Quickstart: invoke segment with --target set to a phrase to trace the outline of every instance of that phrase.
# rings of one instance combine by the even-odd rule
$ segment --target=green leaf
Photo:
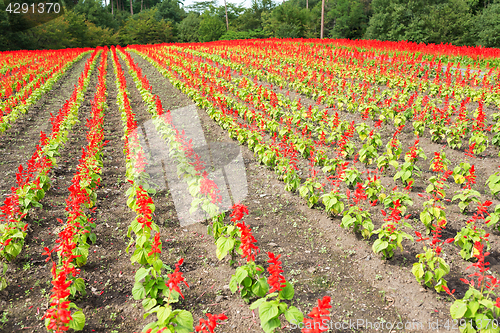
[[[252,310],[253,310],[259,307],[262,303],[266,301],[266,298],[261,298],[257,300],[251,304],[249,308]]]
[[[260,278],[253,284],[252,289],[253,294],[254,294],[258,297],[264,297],[267,293],[269,290],[269,286],[267,282],[266,278]]]
[[[261,320],[262,323],[265,323],[278,316],[279,313],[278,306],[269,302],[263,302],[259,307],[259,316]]]
[[[467,310],[467,304],[465,303],[461,300],[456,300],[451,307],[450,310],[451,317],[454,319],[458,319],[463,318],[463,317]]]
[[[381,240],[383,239],[378,239],[374,242],[373,247],[373,249],[375,253],[379,253],[381,252],[389,246],[389,243],[386,241]]]
[[[192,315],[189,311],[183,310],[175,310],[180,312],[176,313],[175,319],[174,317],[171,322],[177,324],[175,331],[177,333],[191,333],[193,329],[193,319]]]
[[[235,293],[238,287],[238,285],[234,275],[233,275],[231,279],[229,284],[230,290],[233,293]]]
[[[160,272],[163,266],[163,261],[162,263],[161,259],[156,260],[153,264],[153,269],[158,272]]]
[[[132,291],[133,296],[135,300],[139,300],[144,299],[146,295],[146,291],[142,283],[138,282],[139,283],[135,283],[133,288]]]
[[[279,325],[281,324],[279,318],[273,318],[266,322],[262,321],[262,316],[261,319],[261,326],[265,333],[270,333],[275,331],[273,330],[281,326]]]
[[[412,272],[416,278],[419,283],[424,274],[424,272],[423,265],[420,263],[414,263],[413,265]]]
[[[234,276],[238,284],[241,284],[244,279],[248,276],[248,271],[242,267],[239,267],[236,271]]]
[[[217,240],[216,244],[217,248],[216,249],[216,254],[218,259],[221,260],[227,255],[230,250],[234,248],[235,240],[232,238],[221,237]]]
[[[286,319],[289,323],[293,325],[297,325],[300,323],[302,323],[304,318],[303,313],[294,306],[290,306],[286,312],[284,314]]]
[[[145,278],[149,273],[150,269],[150,268],[141,267],[136,273],[135,276],[135,281],[138,282]]]
[[[166,322],[172,311],[171,310],[170,306],[166,306],[168,307],[161,307],[159,308],[157,314],[158,320],[161,324],[162,323]]]
[[[287,280],[286,285],[279,293],[279,297],[283,299],[290,300],[293,298],[294,294],[294,289],[292,284],[290,284],[292,283],[288,281]]]
[[[471,301],[470,303],[469,301],[467,308],[468,306],[468,311],[466,312],[467,318],[474,317],[476,314],[477,310],[478,310],[480,305],[479,302],[475,301]]]
[[[85,325],[85,316],[83,312],[81,311],[77,311],[72,314],[72,319],[69,323],[69,327],[74,330],[77,331],[83,330],[83,329]]]
[[[157,303],[156,299],[152,298],[145,298],[142,302],[142,304],[144,308],[145,311],[147,311],[154,307]]]

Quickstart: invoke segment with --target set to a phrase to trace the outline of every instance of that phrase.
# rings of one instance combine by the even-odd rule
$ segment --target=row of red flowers
[[[76,172],[72,179],[72,184],[69,188],[70,194],[66,201],[67,221],[57,220],[64,225],[53,249],[45,248],[44,254],[48,256],[47,261],[52,259],[51,252],[56,252],[58,256],[57,263],[53,260],[52,275],[52,282],[53,286],[50,305],[44,316],[46,326],[49,331],[57,333],[67,331],[69,327],[78,330],[84,329],[85,317],[82,311],[69,300],[70,295],[75,295],[77,291],[85,295],[85,285],[82,278],[76,278],[80,273],[79,267],[85,264],[87,260],[89,244],[88,240],[95,241],[95,234],[91,233],[91,229],[95,226],[95,220],[88,215],[95,210],[97,198],[96,191],[101,181],[102,149],[106,142],[104,142],[103,123],[106,106],[107,47],[102,50],[103,55],[98,70],[98,82],[92,103],[91,114],[87,122],[87,146],[82,149],[82,155],[76,168]],[[71,308],[78,310],[71,313]],[[99,47],[96,52],[102,53]]]
[[[153,220],[154,205],[153,201],[143,186],[129,177],[128,181],[132,184],[128,192],[129,196],[129,206],[138,214],[128,230],[135,232],[136,238],[132,238],[131,243],[135,244],[135,250],[131,259],[133,263],[138,262],[142,266],[135,274],[135,284],[132,292],[135,299],[143,299],[143,305],[146,311],[145,317],[156,312],[157,320],[147,325],[143,330],[148,333],[164,332],[168,330],[173,331],[177,326],[189,329],[193,327],[193,318],[190,312],[180,309],[173,310],[171,304],[179,301],[179,296],[184,298],[180,288],[180,283],[189,287],[180,270],[183,260],[179,260],[173,273],[167,275],[169,280],[164,280],[161,273],[164,265],[161,259],[161,244],[159,228]],[[134,139],[136,132],[134,126],[137,126],[132,112],[125,110],[129,104],[128,97],[125,91],[126,81],[115,49],[113,49],[113,60],[119,93],[123,99],[118,102],[124,116],[125,132],[125,137],[130,133]],[[224,314],[216,315],[207,314],[208,320],[200,319],[200,323],[194,328],[198,332],[213,332],[219,320],[228,319]],[[129,175],[136,175],[135,179],[141,179],[141,174],[145,174],[144,168],[135,169],[133,163],[127,163],[127,170]],[[163,113],[158,97],[150,99],[158,115]],[[129,148],[125,148],[127,161],[133,159],[134,151]],[[141,80],[144,89],[150,90],[149,84],[143,76]],[[126,138],[126,144],[130,144],[131,139]],[[153,241],[149,239],[155,231]],[[141,150],[140,145],[136,148]]]
[[[24,244],[24,239],[28,225],[23,220],[31,207],[40,206],[39,201],[44,197],[50,186],[50,179],[48,175],[51,169],[57,165],[57,158],[59,151],[67,140],[68,133],[77,120],[78,109],[82,102],[90,80],[90,75],[95,65],[97,51],[95,51],[88,60],[75,88],[70,98],[63,106],[56,115],[51,114],[51,120],[52,130],[49,136],[42,132],[35,152],[27,163],[27,169],[20,165],[16,174],[17,186],[11,188],[11,193],[0,207],[0,255],[8,260],[15,258],[20,252]]]

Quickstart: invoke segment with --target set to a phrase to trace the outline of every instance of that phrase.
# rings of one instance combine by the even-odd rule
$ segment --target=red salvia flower
[[[271,275],[267,281],[271,288],[269,292],[271,293],[275,291],[280,291],[286,286],[286,282],[285,278],[280,274],[284,272],[281,266],[282,262],[280,260],[281,255],[274,256],[276,255],[272,252],[268,252],[269,260],[266,262],[271,263],[267,270]]]
[[[330,306],[331,298],[328,296],[324,296],[324,298],[318,301],[318,306],[313,308],[313,310],[307,315],[313,319],[308,318],[304,318],[303,325],[304,323],[304,327],[302,330],[303,333],[319,333],[328,331],[329,327],[323,324],[331,318],[328,316],[330,313],[328,309],[332,308],[331,304]]]
[[[160,248],[161,244],[160,237],[160,233],[156,233],[154,237],[154,242],[153,240],[152,248],[151,252],[148,253],[148,256],[155,255],[153,254],[157,253],[161,254],[161,250]]]
[[[214,330],[218,323],[217,324],[218,319],[219,321],[228,319],[226,315],[224,314],[219,314],[213,315],[209,313],[205,314],[207,315],[208,320],[206,320],[202,318],[200,318],[199,323],[199,325],[195,326],[195,330],[196,332],[209,333],[214,333]]]
[[[189,288],[189,286],[182,275],[182,272],[180,272],[180,264],[181,266],[184,260],[182,257],[177,264],[175,269],[173,273],[168,275],[169,280],[166,282],[166,286],[168,287],[170,291],[174,290],[178,292],[183,299],[184,297],[179,287],[179,283],[183,282],[186,286],[187,287]]]
[[[251,229],[243,222],[239,223],[235,225],[240,229],[241,233],[241,243],[240,248],[243,252],[242,257],[247,259],[247,262],[251,261],[255,261],[255,254],[261,251],[259,249],[255,244],[257,242],[253,235],[252,236]]]
[[[236,204],[235,203],[231,209],[234,211],[230,214],[230,217],[232,217],[231,222],[234,222],[239,221],[243,218],[244,214],[248,215],[249,213],[247,206],[237,203]]]

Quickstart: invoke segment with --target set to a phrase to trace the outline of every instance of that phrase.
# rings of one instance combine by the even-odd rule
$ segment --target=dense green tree
[[[65,18],[68,23],[67,32],[72,40],[72,44],[75,47],[85,47],[87,40],[87,33],[88,27],[85,21],[85,15],[72,11],[70,11]]]
[[[114,19],[110,12],[105,8],[100,0],[86,0],[84,1],[79,1],[77,5],[74,8],[74,12],[78,14],[82,14],[85,18],[85,19],[99,27],[105,28],[109,28],[115,30],[119,28],[118,22]]]
[[[417,0],[408,2],[401,0],[374,0],[371,4],[374,13],[369,22],[369,26],[365,35],[366,38],[382,40],[408,40],[416,42],[433,43],[451,43],[459,45],[473,44],[474,36],[471,32],[473,25],[473,19],[469,0]]]
[[[500,1],[495,3],[491,4],[479,15],[477,15],[477,19],[475,21],[475,29],[478,37],[477,44],[486,47],[493,47],[500,48]]]
[[[252,39],[265,38],[270,37],[261,30],[257,30],[241,31],[228,30],[224,35],[220,37],[220,40],[231,40],[248,39]]]
[[[237,18],[233,20],[231,26],[237,31],[244,31],[257,30],[262,29],[262,13],[268,13],[275,7],[274,3],[270,0],[253,0],[251,8],[246,8]]]
[[[191,5],[185,7],[188,12],[195,12],[200,14],[211,10],[216,7],[218,1],[214,0],[208,0],[206,1],[198,1]]]
[[[272,12],[262,14],[262,18],[263,30],[273,36],[280,38],[292,38],[305,37],[309,26],[310,25],[312,16],[310,10],[298,7],[293,1],[288,1],[276,7]]]
[[[156,6],[160,15],[164,20],[172,22],[172,24],[179,23],[184,19],[187,15],[184,9],[180,6],[180,2],[177,0],[164,0],[159,2]]]
[[[130,44],[152,44],[168,42],[172,41],[173,37],[172,32],[172,26],[170,22],[167,22],[161,18],[156,8],[145,10],[129,18],[126,23],[121,29],[119,33],[119,37],[120,43],[125,45]]]
[[[207,11],[201,15],[201,19],[198,31],[198,37],[200,42],[206,42],[218,40],[223,34],[227,31],[225,23],[219,17],[216,12],[213,11],[209,12]]]
[[[469,10],[468,6],[464,0],[450,0],[448,1],[432,5],[428,13],[419,17],[413,19],[404,36],[404,39],[419,42],[440,44],[438,43],[451,43],[455,45],[474,44],[472,32],[473,28],[473,17]]]
[[[328,8],[326,16],[327,20],[327,25],[331,25],[333,27],[329,31],[329,36],[332,38],[344,38],[357,39],[362,38],[368,25],[368,19],[362,2],[358,0],[333,0],[328,3]]]
[[[195,12],[190,12],[185,19],[184,19],[176,26],[177,34],[177,41],[182,42],[198,42],[199,40],[198,36],[199,36],[198,32],[201,20],[200,15]]]

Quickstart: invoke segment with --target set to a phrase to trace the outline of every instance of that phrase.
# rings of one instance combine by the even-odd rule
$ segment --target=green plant
[[[483,132],[481,131],[474,131],[472,135],[469,140],[470,149],[472,150],[474,154],[480,154],[485,151],[489,144],[488,136]]]
[[[460,320],[461,324],[459,328],[461,333],[472,333],[476,332],[487,333],[496,333],[500,332],[500,328],[497,321],[500,314],[500,295],[497,290],[500,285],[498,280],[492,275],[488,274],[489,270],[489,263],[485,262],[485,258],[490,253],[484,252],[484,245],[480,242],[474,243],[474,257],[477,258],[477,262],[470,265],[467,269],[474,267],[480,272],[475,272],[469,275],[470,280],[464,279],[459,279],[470,287],[462,299],[457,299],[453,294],[455,290],[451,291],[446,287],[444,288],[447,293],[455,299],[454,303],[451,305],[450,310],[451,317],[456,320]]]
[[[319,190],[323,188],[322,184],[314,180],[308,179],[307,179],[299,189],[299,194],[302,198],[306,199],[308,207],[311,208],[319,201],[319,194],[318,196],[317,190]]]
[[[474,245],[479,242],[482,243],[486,243],[488,250],[490,246],[487,237],[489,236],[484,229],[480,228],[476,225],[477,221],[484,220],[484,215],[487,211],[487,207],[488,207],[493,203],[489,201],[485,201],[484,203],[478,203],[478,207],[477,211],[472,218],[467,221],[466,226],[459,231],[455,237],[455,245],[458,245],[461,249],[460,254],[463,259],[467,260],[474,257]]]
[[[2,317],[0,319],[0,328],[3,328],[8,321],[8,318],[7,317],[9,313],[8,311],[3,311],[2,313]]]
[[[410,186],[415,181],[414,176],[420,177],[421,171],[415,164],[418,158],[419,157],[425,159],[427,158],[422,148],[418,147],[419,139],[417,138],[414,143],[414,145],[410,147],[409,151],[405,155],[405,162],[401,165],[399,170],[395,173],[394,180],[400,179],[406,185]]]
[[[451,201],[454,201],[458,199],[461,201],[458,204],[458,205],[461,211],[461,213],[463,213],[467,210],[470,203],[473,202],[480,202],[480,194],[478,191],[471,189],[464,189],[459,193],[454,196],[453,197]]]
[[[362,182],[361,176],[361,172],[354,167],[348,168],[350,169],[345,170],[345,174],[344,181],[346,185],[352,188],[355,185]]]
[[[323,194],[321,197],[322,201],[325,206],[325,211],[329,213],[336,214],[340,214],[344,209],[345,205],[342,199],[346,199],[347,198],[345,194],[342,194],[337,191],[333,190],[331,192]]]
[[[286,319],[292,324],[302,322],[304,319],[303,313],[294,306],[289,306],[281,300],[291,300],[294,295],[294,289],[292,283],[285,280],[281,274],[283,271],[281,267],[280,255],[275,256],[272,252],[268,252],[270,266],[267,268],[270,275],[267,282],[270,286],[270,294],[258,299],[250,305],[250,309],[254,309],[259,308],[259,317],[261,321],[261,328],[267,333],[272,332],[281,325],[279,317],[283,313]]]
[[[436,227],[432,230],[433,238],[428,247],[423,246],[424,253],[417,254],[416,258],[420,261],[413,264],[412,272],[419,283],[424,283],[427,287],[434,288],[437,292],[444,291],[443,287],[447,285],[444,276],[450,272],[450,267],[441,256],[442,247],[445,242],[449,243],[453,241],[453,238],[444,241],[440,240],[442,228],[444,227],[444,223],[434,226]],[[419,232],[415,231],[416,236],[418,237],[417,242],[427,240],[430,238],[423,238]]]
[[[471,175],[471,173],[474,173],[474,166],[471,166],[469,163],[465,162],[460,162],[460,164],[453,169],[453,173],[452,175],[454,179],[455,183],[459,184],[460,185],[467,181],[466,177]]]
[[[397,187],[394,187],[390,194],[385,197],[382,201],[384,205],[385,209],[390,209],[396,207],[394,206],[395,202],[398,202],[401,212],[401,214],[405,214],[408,206],[412,206],[413,202],[410,197],[408,193],[396,191]]]
[[[395,248],[398,247],[403,251],[402,242],[405,239],[413,240],[413,237],[400,229],[401,225],[412,228],[408,223],[404,222],[402,223],[400,215],[402,211],[398,208],[402,206],[397,199],[393,204],[394,207],[390,207],[391,213],[385,220],[387,222],[382,225],[382,227],[374,231],[373,234],[378,234],[378,238],[372,246],[373,250],[376,254],[381,253],[384,259],[389,259],[393,257]],[[387,212],[382,211],[383,215],[387,217]]]
[[[500,191],[500,171],[499,171],[489,176],[489,177],[486,182],[486,186],[487,184],[489,188],[492,195],[496,196]]]
[[[6,263],[2,263],[2,268],[0,276],[0,291],[4,289],[8,286],[6,275],[6,274],[8,267]]]
[[[370,217],[370,212],[361,210],[358,206],[351,206],[348,211],[344,211],[344,215],[341,222],[341,226],[346,229],[349,229],[353,227],[355,232],[360,232],[362,236],[366,239],[370,237],[374,227],[372,221]]]
[[[250,299],[257,297],[261,298],[265,296],[269,289],[266,279],[263,275],[265,272],[264,268],[253,261],[251,261],[237,268],[235,274],[232,275],[229,285],[231,292],[234,293],[238,290],[240,291],[240,295],[245,302],[249,303]]]

